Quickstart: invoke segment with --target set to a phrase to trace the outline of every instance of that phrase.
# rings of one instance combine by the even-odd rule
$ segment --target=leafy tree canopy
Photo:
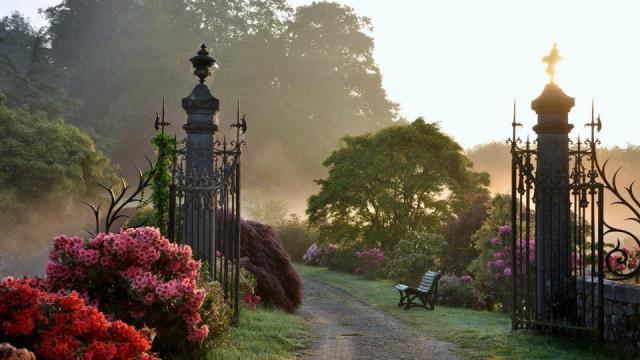
[[[56,213],[81,197],[87,197],[95,194],[98,182],[111,180],[112,174],[108,159],[96,147],[90,137],[76,127],[65,124],[62,120],[49,118],[42,112],[29,112],[23,109],[16,110],[7,107],[4,96],[0,94],[0,136],[3,140],[0,144],[0,223],[16,225],[26,220],[20,218],[27,214],[31,215],[46,212]]]
[[[390,127],[371,134],[343,137],[341,148],[333,152],[323,163],[330,173],[327,178],[315,181],[321,188],[319,193],[309,197],[307,213],[312,224],[319,227],[321,237],[324,241],[345,243],[362,243],[368,247],[379,247],[389,251],[410,230],[418,232],[431,232],[439,230],[445,221],[466,206],[472,194],[484,194],[489,183],[488,174],[472,172],[471,163],[464,155],[460,146],[451,138],[441,132],[437,124],[427,123],[421,117],[409,125]]]
[[[70,114],[80,106],[80,102],[70,97],[66,85],[70,73],[68,69],[57,66],[51,57],[47,33],[43,30],[35,30],[20,13],[16,12],[0,19],[0,36],[3,40],[0,44],[0,90],[6,92],[8,105],[15,107],[26,107],[34,111],[43,111],[52,117],[65,116]]]

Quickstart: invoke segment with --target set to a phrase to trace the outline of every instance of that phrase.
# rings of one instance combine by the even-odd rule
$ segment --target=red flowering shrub
[[[120,321],[111,322],[94,306],[88,306],[76,291],[67,295],[48,293],[38,288],[40,280],[27,278],[18,280],[9,277],[0,281],[0,339],[8,341],[15,345],[33,350],[39,359],[51,360],[100,359],[125,360],[129,359],[150,360],[158,358],[146,353],[151,347],[151,341],[135,328]]]
[[[206,294],[205,290],[196,286],[201,263],[192,259],[191,247],[172,243],[162,236],[156,227],[127,228],[116,234],[98,234],[95,238],[87,240],[77,237],[58,236],[49,255],[50,260],[46,270],[48,287],[54,291],[68,291],[75,290],[87,295],[104,312],[138,327],[148,326],[155,329],[157,336],[153,344],[155,350],[164,355],[184,352],[186,348],[198,349],[198,344],[208,337],[209,327],[202,320],[201,310]]]

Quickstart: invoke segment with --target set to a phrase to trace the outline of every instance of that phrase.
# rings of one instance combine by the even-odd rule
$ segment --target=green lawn
[[[398,299],[397,291],[392,287],[393,283],[386,280],[364,280],[352,275],[329,271],[327,269],[296,264],[295,269],[304,276],[344,289],[356,297],[385,312],[395,317],[419,331],[426,333],[440,340],[449,341],[458,345],[460,354],[467,358],[476,359],[572,359],[580,360],[589,359],[619,359],[608,352],[600,349],[589,343],[576,343],[570,340],[564,341],[556,338],[521,332],[511,332],[511,319],[503,314],[459,308],[436,306],[435,311],[428,311],[418,308],[406,311],[396,307]]]
[[[304,319],[298,315],[288,314],[278,310],[259,308],[255,312],[246,309],[242,309],[239,326],[232,327],[228,334],[224,335],[215,349],[210,355],[208,359],[217,360],[257,359],[264,360],[296,359],[295,354],[309,347],[312,337],[310,330]]]

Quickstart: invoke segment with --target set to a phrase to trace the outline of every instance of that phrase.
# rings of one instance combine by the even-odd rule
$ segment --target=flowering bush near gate
[[[87,305],[77,292],[66,294],[49,293],[40,289],[42,281],[34,278],[15,279],[8,277],[0,281],[0,338],[17,346],[32,349],[39,359],[52,360],[101,359],[123,359],[153,360],[158,359],[146,352],[151,348],[151,341],[145,334],[119,320],[111,322],[94,306]]]
[[[500,225],[497,230],[497,236],[485,241],[482,245],[481,255],[474,262],[471,267],[474,272],[477,281],[474,282],[474,286],[478,292],[485,295],[485,303],[489,306],[498,306],[504,311],[508,310],[510,305],[509,299],[511,292],[510,284],[513,274],[511,232],[511,226],[507,225]],[[527,252],[529,257],[528,261],[531,267],[535,267],[536,251],[536,244],[534,239],[528,241],[520,239],[516,241],[516,256],[526,262]],[[483,260],[485,263],[483,268],[482,264]]]
[[[116,234],[100,234],[89,240],[76,237],[58,236],[54,241],[46,271],[48,285],[52,291],[76,290],[88,296],[104,312],[140,328],[146,326],[154,328],[157,333],[153,348],[163,354],[181,352],[186,348],[196,348],[209,335],[209,326],[205,324],[201,313],[211,309],[203,308],[206,292],[203,288],[198,287],[197,283],[201,262],[192,259],[191,247],[172,243],[162,236],[156,227],[127,228]],[[209,307],[217,302],[208,300]]]

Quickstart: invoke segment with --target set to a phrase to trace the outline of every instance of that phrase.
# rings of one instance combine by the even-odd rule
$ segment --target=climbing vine
[[[158,155],[156,165],[153,172],[152,185],[152,195],[151,197],[154,210],[153,218],[155,224],[161,231],[161,233],[166,235],[168,226],[169,192],[169,188],[171,181],[171,176],[170,169],[173,153],[175,146],[175,138],[163,133],[159,133],[150,141],[156,149]]]

